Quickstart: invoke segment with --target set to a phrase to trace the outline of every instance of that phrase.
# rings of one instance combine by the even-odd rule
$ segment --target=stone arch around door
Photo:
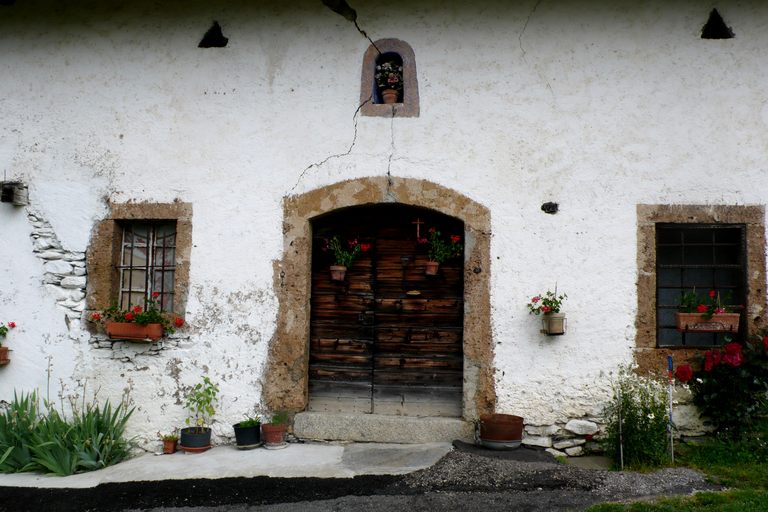
[[[463,391],[462,413],[465,420],[474,420],[482,413],[493,412],[496,401],[493,372],[493,345],[490,323],[490,213],[487,208],[455,191],[424,180],[378,177],[346,181],[283,199],[283,216],[284,249],[282,261],[275,262],[275,283],[279,304],[276,333],[271,341],[263,391],[266,405],[272,410],[284,409],[293,412],[304,411],[308,403],[308,382],[312,239],[311,219],[341,208],[382,203],[398,203],[430,209],[461,220],[465,228],[464,280]]]

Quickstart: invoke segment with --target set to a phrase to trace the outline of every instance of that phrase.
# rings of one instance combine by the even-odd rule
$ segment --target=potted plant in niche
[[[177,447],[179,436],[175,428],[171,433],[165,434],[158,432],[157,435],[159,439],[163,442],[163,454],[172,454],[177,451]]]
[[[10,360],[8,356],[8,347],[3,346],[3,342],[7,336],[10,329],[16,328],[16,322],[11,321],[4,324],[0,324],[0,366],[8,364]]]
[[[418,242],[429,246],[428,251],[428,261],[425,265],[425,275],[436,275],[439,269],[439,265],[445,261],[463,255],[463,248],[460,235],[452,235],[447,239],[443,239],[441,232],[434,227],[430,227],[427,238],[420,238]]]
[[[730,307],[721,303],[720,293],[711,289],[705,297],[700,297],[694,288],[691,292],[682,293],[679,310],[676,314],[676,328],[682,332],[727,332],[734,333],[738,332],[740,313],[734,313]]]
[[[160,294],[155,291],[148,300],[146,309],[138,305],[122,310],[115,305],[100,312],[91,313],[90,320],[94,322],[103,322],[106,333],[112,339],[118,339],[134,341],[157,341],[165,334],[173,333],[175,329],[184,325],[184,319],[178,316],[165,313],[158,308],[157,299]]]
[[[401,92],[403,88],[403,69],[402,65],[394,61],[386,61],[376,66],[376,72],[374,76],[377,86],[381,94],[384,104],[393,104],[397,103]]]
[[[338,236],[334,236],[326,242],[326,246],[323,250],[329,250],[333,252],[334,260],[334,265],[330,265],[331,279],[335,281],[344,281],[347,268],[351,266],[354,259],[362,253],[367,252],[371,249],[372,245],[369,243],[362,243],[356,238],[347,240],[346,246],[343,244]]]
[[[263,423],[261,427],[263,436],[264,446],[268,449],[277,449],[287,447],[286,436],[288,420],[288,413],[285,411],[279,411],[274,414],[268,423]]]
[[[565,314],[560,312],[563,301],[567,298],[566,294],[557,295],[557,286],[554,291],[547,290],[544,294],[540,294],[533,297],[527,305],[530,314],[542,315],[542,332],[548,335],[560,335],[564,334],[566,321]]]
[[[236,445],[238,449],[249,449],[258,447],[261,444],[260,427],[261,422],[259,418],[255,417],[246,417],[246,419],[233,425],[233,427],[236,439]]]
[[[193,453],[200,452],[210,449],[211,429],[209,425],[215,412],[219,389],[206,375],[202,381],[195,385],[186,396],[185,406],[191,414],[186,420],[186,424],[191,426],[181,429],[180,444],[180,449]]]

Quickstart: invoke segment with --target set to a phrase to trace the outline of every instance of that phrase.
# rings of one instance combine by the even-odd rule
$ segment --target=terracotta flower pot
[[[285,424],[261,424],[262,438],[265,444],[265,448],[276,448],[285,446],[285,439],[287,428]]]
[[[739,329],[739,325],[740,313],[725,313],[715,314],[709,319],[705,318],[699,313],[688,313],[678,312],[676,315],[676,327],[678,331],[685,332],[724,332],[737,333]]]
[[[346,266],[338,265],[331,265],[330,267],[331,279],[335,281],[342,281],[345,279],[345,275],[347,268]]]
[[[9,363],[10,361],[8,354],[9,350],[8,347],[2,346],[0,346],[0,365],[4,365]]]
[[[177,446],[178,440],[163,440],[163,453],[166,454],[172,454],[176,452],[177,450]]]
[[[482,444],[487,447],[495,449],[503,449],[518,448],[522,440],[524,423],[524,419],[519,416],[504,414],[486,414],[480,416],[480,439]]]
[[[428,275],[437,275],[439,268],[440,263],[435,261],[428,261],[425,265],[425,274]]]
[[[108,335],[112,339],[120,339],[138,341],[156,341],[162,338],[163,334],[163,326],[159,323],[152,323],[144,325],[131,322],[105,322],[105,329]]]
[[[396,89],[382,89],[381,94],[384,104],[393,104],[397,103],[398,98],[399,94]]]

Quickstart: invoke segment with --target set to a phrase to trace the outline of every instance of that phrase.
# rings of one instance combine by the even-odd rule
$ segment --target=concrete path
[[[171,455],[145,454],[101,470],[64,477],[51,476],[32,473],[0,474],[0,487],[77,488],[89,488],[104,483],[170,480],[194,478],[214,479],[218,478],[263,476],[291,478],[301,477],[336,478],[351,478],[358,475],[389,475],[404,474],[429,467],[453,449],[450,443],[407,444],[385,444],[365,443],[343,444],[311,443],[291,443],[286,448],[278,450],[257,449],[244,451],[238,450],[232,446],[220,446],[199,454],[178,453]]]

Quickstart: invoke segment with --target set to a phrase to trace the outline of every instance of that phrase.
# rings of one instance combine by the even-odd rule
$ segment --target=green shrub
[[[0,417],[0,472],[7,473],[33,471],[53,473],[64,476],[77,472],[95,470],[117,463],[129,456],[130,442],[124,438],[126,424],[133,410],[126,410],[122,404],[113,409],[108,401],[101,407],[95,404],[86,404],[81,411],[75,410],[70,420],[49,404],[45,404],[45,411],[41,413],[37,393],[14,395],[14,400]]]
[[[607,425],[603,445],[607,455],[611,457],[617,468],[620,464],[623,449],[623,463],[625,467],[638,468],[660,466],[669,462],[667,396],[663,382],[651,377],[642,377],[635,374],[628,368],[620,368],[616,381],[612,382],[612,398],[605,408],[603,421]]]

